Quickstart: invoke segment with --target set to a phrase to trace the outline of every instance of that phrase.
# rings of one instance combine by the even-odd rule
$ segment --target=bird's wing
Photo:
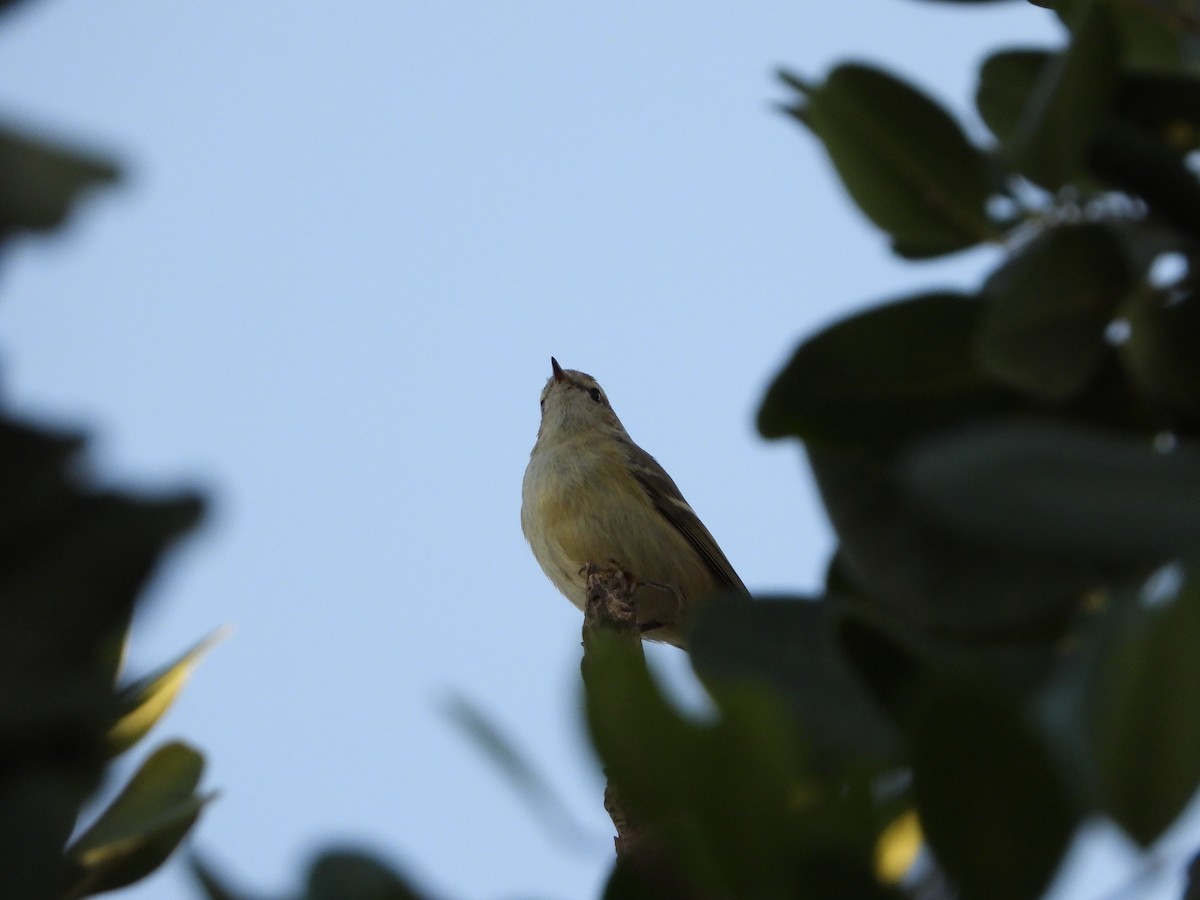
[[[749,594],[747,589],[710,533],[683,497],[677,486],[664,469],[648,454],[638,448],[639,453],[631,468],[636,479],[641,485],[656,508],[688,541],[697,551],[719,584]]]

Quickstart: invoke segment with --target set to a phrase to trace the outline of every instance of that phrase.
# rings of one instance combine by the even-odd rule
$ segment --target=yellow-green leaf
[[[115,756],[125,751],[147,733],[172,704],[198,662],[209,650],[227,636],[228,629],[218,629],[197,643],[175,661],[157,671],[122,688],[118,698],[118,718],[106,736],[110,755]]]

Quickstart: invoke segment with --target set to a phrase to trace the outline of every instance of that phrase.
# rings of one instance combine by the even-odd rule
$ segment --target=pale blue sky
[[[207,785],[222,792],[201,822],[194,844],[249,890],[290,890],[311,850],[334,839],[366,843],[442,897],[594,897],[611,860],[610,828],[576,714],[579,615],[541,575],[519,532],[519,490],[551,354],[600,378],[631,434],[667,467],[753,590],[803,591],[818,585],[831,542],[796,445],[763,443],[751,425],[760,394],[801,335],[866,303],[928,285],[971,287],[990,259],[978,253],[920,265],[900,265],[844,196],[816,142],[770,107],[783,96],[771,73],[781,63],[814,77],[846,56],[884,61],[966,113],[983,49],[1058,38],[1051,15],[1020,2],[973,7],[886,0],[719,3],[176,3],[37,0],[0,20],[0,113],[19,123],[78,138],[123,160],[126,183],[85,206],[62,237],[19,243],[0,271],[0,344],[6,398],[19,408],[92,429],[95,466],[104,478],[146,485],[201,484],[215,501],[205,530],[172,560],[137,625],[130,666],[143,672],[223,623],[235,633],[207,659],[154,739],[183,735],[208,753]],[[583,847],[558,844],[441,712],[451,691],[478,703],[525,749],[593,836]],[[136,900],[192,896],[176,867],[129,895]],[[1093,887],[1112,883],[1124,849],[1111,839]],[[679,670],[682,656],[669,650],[655,658]]]

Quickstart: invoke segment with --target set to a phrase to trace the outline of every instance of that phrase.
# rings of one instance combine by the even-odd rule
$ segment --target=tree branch
[[[613,784],[607,772],[604,805],[616,829],[614,844],[617,864],[608,886],[615,896],[671,897],[681,900],[714,900],[710,895],[698,889],[664,850],[654,830],[646,823],[629,814],[617,786]],[[644,665],[642,635],[633,594],[637,586],[633,577],[618,568],[601,569],[590,563],[586,568],[586,596],[584,613],[582,675],[590,691],[596,688],[604,672],[598,657],[605,656],[611,663],[613,646],[629,653],[631,662]],[[602,641],[606,645],[601,653],[596,645]]]
[[[633,595],[635,585],[631,576],[618,568],[600,569],[590,562],[586,568],[586,597],[584,613],[583,636],[584,653],[581,668],[585,683],[595,677],[589,654],[597,634],[604,633],[629,642],[632,652],[642,656],[641,633],[637,618],[637,607]],[[606,785],[604,805],[616,829],[614,844],[618,860],[636,857],[645,847],[645,829],[635,824],[624,810],[617,790],[610,781]]]

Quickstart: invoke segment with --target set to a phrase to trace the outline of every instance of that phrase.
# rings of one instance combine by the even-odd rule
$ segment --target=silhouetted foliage
[[[144,761],[116,798],[73,840],[82,808],[93,798],[112,759],[134,746],[166,711],[206,643],[150,676],[119,684],[127,634],[140,590],[170,547],[199,522],[203,501],[191,492],[149,495],[101,487],[81,474],[82,436],[51,431],[16,419],[0,410],[0,698],[0,897],[71,900],[129,885],[152,872],[171,854],[197,818],[208,797],[198,792],[204,758],[195,750],[177,741],[158,748]],[[60,226],[88,189],[115,181],[117,166],[104,159],[30,136],[11,126],[0,127],[0,243],[22,232],[48,232]]]
[[[613,777],[632,786],[705,895],[852,898],[910,889],[936,872],[939,893],[970,898],[1033,898],[1045,891],[1081,821],[1105,816],[1147,848],[1175,821],[1200,784],[1200,459],[1196,413],[1200,399],[1200,231],[1196,230],[1200,120],[1200,27],[1186,3],[1078,0],[1049,4],[1066,27],[1063,47],[1001,49],[982,65],[976,105],[994,140],[981,146],[933,99],[892,73],[860,64],[838,66],[822,80],[782,75],[797,96],[785,109],[821,142],[851,198],[903,258],[928,258],[988,242],[1004,248],[1004,260],[972,293],[907,296],[857,313],[804,341],[772,384],[758,416],[765,437],[801,439],[839,541],[825,596],[713,606],[695,627],[692,658],[722,714],[703,727],[669,709],[644,677],[605,707],[589,707],[594,741]],[[914,812],[928,853],[898,888],[872,854],[893,850],[904,812]],[[609,732],[636,728],[639,745],[628,749]]]
[[[821,142],[853,201],[901,257],[923,260],[987,243],[1003,250],[1003,260],[973,291],[905,296],[859,311],[802,342],[768,390],[757,419],[764,437],[801,439],[838,540],[824,595],[711,604],[691,634],[692,662],[718,708],[716,718],[698,722],[663,697],[639,655],[590,642],[584,703],[592,742],[627,817],[646,833],[661,867],[618,859],[604,897],[631,898],[684,897],[1035,898],[1044,893],[1082,821],[1104,816],[1147,848],[1175,821],[1200,784],[1200,339],[1200,20],[1187,0],[1035,0],[1064,24],[1062,47],[998,49],[980,66],[977,111],[992,137],[981,144],[939,103],[896,75],[864,64],[838,65],[822,79],[781,75],[796,97],[784,109]],[[504,744],[504,768],[530,784],[529,768]]]
[[[947,110],[896,75],[861,64],[838,66],[822,80],[783,73],[796,98],[785,110],[821,142],[850,196],[900,256],[920,260],[988,242],[1004,249],[1004,259],[973,293],[906,296],[854,314],[804,341],[772,384],[758,415],[765,437],[801,439],[839,541],[825,596],[714,605],[695,626],[692,660],[721,711],[718,721],[701,726],[670,708],[645,676],[611,672],[606,689],[622,696],[598,706],[589,685],[589,723],[602,761],[630,798],[637,798],[703,896],[866,898],[916,890],[970,898],[1033,898],[1044,893],[1081,821],[1105,816],[1147,848],[1176,820],[1200,783],[1200,457],[1196,416],[1200,403],[1200,232],[1196,227],[1200,181],[1200,27],[1186,3],[1079,0],[1049,4],[1066,27],[1063,47],[1001,49],[982,63],[976,104],[993,142],[978,146]],[[879,862],[919,832],[928,852],[900,883]],[[626,872],[617,870],[608,896],[638,896]]]
[[[591,644],[584,706],[593,745],[627,812],[652,833],[655,852],[669,855],[670,882],[687,897],[1035,898],[1044,892],[1081,822],[1104,816],[1147,849],[1176,821],[1200,783],[1200,134],[1200,18],[1189,0],[1029,0],[1063,22],[1063,46],[1002,48],[982,62],[975,105],[992,138],[981,144],[937,101],[894,74],[865,64],[839,65],[821,79],[782,74],[794,96],[785,110],[821,143],[854,202],[900,256],[918,261],[992,243],[1005,257],[974,291],[900,297],[856,313],[802,342],[769,389],[757,418],[763,436],[802,440],[838,541],[823,595],[712,605],[694,626],[692,660],[718,711],[704,722],[680,713],[660,692],[639,655]],[[77,473],[80,440],[0,419],[0,688],[0,847],[0,897],[77,897],[135,882],[166,858],[202,810],[200,755],[180,743],[159,748],[93,825],[67,847],[79,812],[110,758],[145,735],[203,648],[161,671],[118,689],[119,657],[138,591],[167,547],[198,520],[200,500],[187,494],[153,498],[99,489]],[[0,237],[57,227],[85,189],[116,177],[112,164],[5,129],[0,132]],[[419,894],[374,859],[337,850],[314,862],[303,898],[413,898]],[[459,715],[542,807],[546,786],[486,720],[469,711]],[[646,868],[616,864],[606,898],[662,896]],[[212,900],[241,897],[197,859],[197,886]]]

